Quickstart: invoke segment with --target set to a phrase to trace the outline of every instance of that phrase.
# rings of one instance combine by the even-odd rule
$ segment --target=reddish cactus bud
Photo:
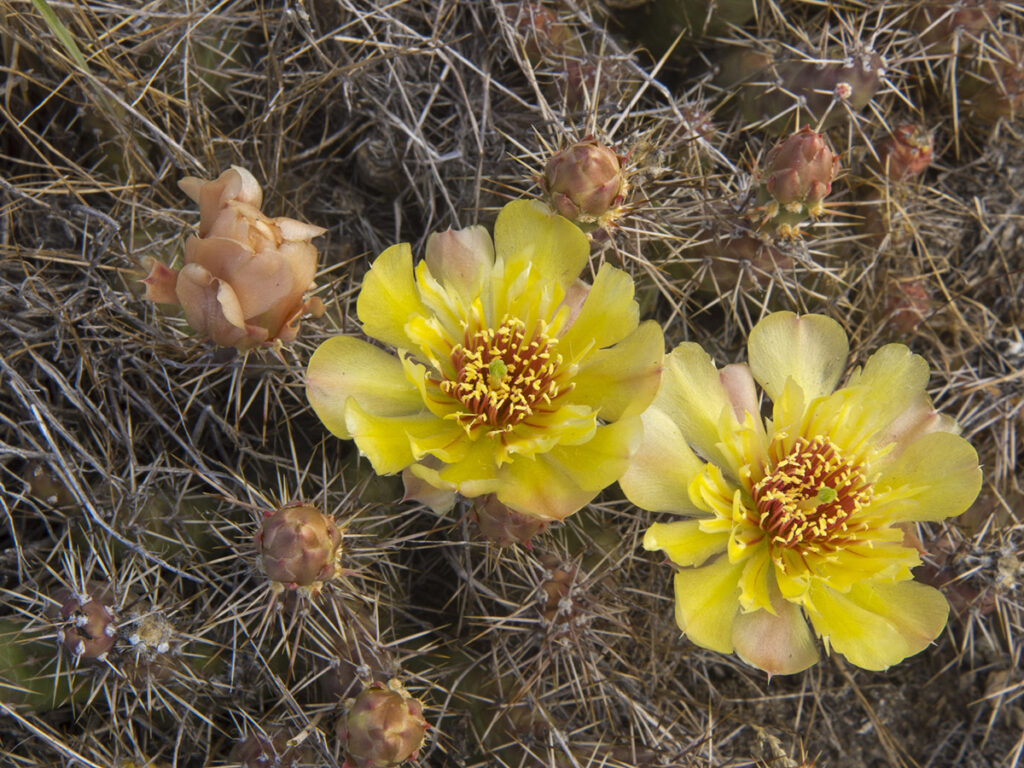
[[[266,517],[257,536],[257,542],[267,576],[276,587],[303,587],[317,591],[322,583],[335,575],[341,540],[341,534],[334,520],[314,507],[300,502],[293,502]]]
[[[592,138],[588,138],[557,153],[548,160],[541,182],[553,208],[564,217],[579,223],[608,222],[614,217],[627,189],[622,160],[613,150]]]
[[[799,223],[821,216],[824,211],[823,200],[831,192],[831,184],[838,172],[839,162],[829,147],[824,137],[805,126],[771,150],[766,159],[767,172],[761,194],[762,210],[765,215],[763,222],[781,234],[796,236]]]
[[[54,597],[61,603],[61,614],[62,624],[58,632],[58,637],[64,650],[74,659],[103,659],[114,646],[117,635],[117,629],[111,607],[113,599],[108,590],[88,584],[87,588],[92,594],[77,595],[67,589],[60,589]]]
[[[933,157],[933,136],[921,127],[913,124],[906,124],[897,128],[895,132],[884,140],[878,148],[879,161],[883,172],[893,181],[905,181],[920,175],[929,165]]]
[[[548,523],[538,518],[515,511],[498,501],[494,494],[489,494],[471,500],[470,516],[477,525],[480,537],[505,547],[516,543],[528,544],[531,538],[545,528]]]
[[[346,715],[338,725],[337,734],[344,745],[347,758],[343,768],[394,768],[415,757],[422,746],[429,726],[423,716],[422,703],[408,694],[397,680],[391,680],[387,687],[373,687],[363,690],[353,701]]]

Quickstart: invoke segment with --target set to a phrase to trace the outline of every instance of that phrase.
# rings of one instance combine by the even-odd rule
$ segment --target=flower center
[[[800,437],[786,455],[776,458],[773,470],[754,486],[753,495],[758,517],[757,524],[770,538],[773,547],[818,551],[838,547],[849,530],[848,519],[871,500],[871,487],[862,469],[844,459],[828,439],[818,436],[810,440]],[[779,450],[782,442],[777,439],[771,448]]]
[[[461,403],[465,410],[454,414],[455,418],[468,430],[480,425],[486,425],[496,431],[507,431],[533,414],[537,409],[552,403],[561,391],[556,377],[561,367],[562,357],[554,352],[557,340],[547,336],[542,322],[532,334],[526,334],[526,325],[522,320],[505,316],[497,329],[485,328],[472,334],[467,330],[464,341],[452,349],[451,358],[455,373],[453,377],[439,383],[441,390]]]

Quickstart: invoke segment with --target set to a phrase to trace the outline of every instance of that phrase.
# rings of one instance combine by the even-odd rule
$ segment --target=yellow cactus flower
[[[836,390],[848,356],[848,339],[839,324],[826,316],[781,312],[768,315],[752,329],[748,342],[748,363],[718,368],[697,344],[683,343],[667,356],[662,386],[651,408],[644,415],[644,439],[620,484],[629,499],[646,510],[685,514],[689,519],[652,525],[644,538],[644,548],[663,551],[678,568],[674,578],[677,624],[695,644],[715,651],[732,653],[770,674],[797,673],[818,661],[814,632],[826,645],[863,669],[882,670],[925,648],[944,629],[949,607],[940,591],[912,580],[911,569],[920,563],[917,551],[905,541],[905,523],[941,520],[965,511],[979,492],[982,477],[975,450],[956,433],[956,423],[935,413],[925,388],[930,373],[926,362],[899,343],[880,348]],[[771,419],[761,419],[755,379],[774,403]]]
[[[326,427],[339,438],[351,438],[379,474],[400,473],[446,492],[432,507],[450,506],[457,492],[469,498],[492,493],[509,508],[547,520],[561,520],[581,508],[623,473],[643,431],[640,416],[657,392],[664,352],[662,332],[655,322],[639,323],[632,278],[619,269],[602,264],[591,287],[577,278],[590,257],[588,240],[577,227],[534,201],[507,203],[496,220],[494,242],[482,226],[430,236],[424,258],[414,270],[411,247],[403,243],[384,250],[365,277],[356,307],[366,335],[397,349],[397,357],[357,337],[333,337],[320,346],[309,361],[307,387],[309,402]]]

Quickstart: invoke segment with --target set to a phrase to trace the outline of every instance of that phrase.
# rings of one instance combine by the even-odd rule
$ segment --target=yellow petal
[[[699,521],[692,520],[667,523],[655,523],[650,526],[644,536],[643,545],[646,550],[662,550],[673,563],[680,566],[701,566],[711,557],[724,551],[728,537],[727,533],[708,534],[701,531]]]
[[[502,467],[495,492],[502,503],[520,512],[545,520],[562,520],[580,509],[592,500],[599,491],[581,488],[562,464],[551,461],[548,455],[540,455],[535,458],[521,457]]]
[[[628,499],[640,508],[655,512],[670,512],[697,514],[706,514],[691,502],[688,491],[691,482],[703,472],[704,464],[689,448],[679,429],[665,413],[653,406],[642,415],[643,434],[640,444],[619,484]]]
[[[888,491],[880,492],[878,500],[870,509],[871,514],[884,514],[888,520],[895,522],[910,521],[938,521],[964,512],[976,498],[981,488],[982,476],[976,451],[965,439],[947,432],[934,432],[924,435],[907,446],[891,465],[885,468],[875,488],[889,487]]]
[[[676,602],[675,612],[677,624],[696,645],[723,653],[733,652],[733,626],[739,607],[739,592],[738,579],[743,566],[731,564],[727,557],[723,556],[700,568],[687,568],[680,571],[674,576],[674,587]]]
[[[661,386],[654,404],[667,414],[677,426],[684,438],[700,456],[718,465],[731,470],[734,477],[738,467],[731,466],[717,444],[721,441],[719,426],[723,410],[727,408],[735,423],[731,403],[719,377],[719,373],[709,355],[696,343],[682,343],[667,356]]]
[[[438,480],[455,488],[466,497],[473,497],[494,492],[501,482],[498,476],[497,454],[500,448],[496,441],[486,436],[482,436],[468,444],[464,453],[458,460],[442,466],[438,474]],[[418,475],[432,481],[427,474],[417,471]]]
[[[581,488],[594,491],[599,491],[617,481],[625,471],[640,442],[643,426],[640,417],[632,417],[597,427],[591,440],[579,445],[558,445],[548,454],[552,462],[563,465],[565,470]]]
[[[634,332],[613,347],[595,352],[587,357],[586,361],[573,378],[572,402],[587,404],[598,411],[599,418],[610,421],[643,413],[651,403],[659,387],[664,356],[664,340],[660,326],[651,320],[639,326]]]
[[[808,668],[818,661],[818,652],[812,633],[799,607],[778,597],[773,603],[775,613],[762,609],[747,613],[740,612],[735,619],[732,638],[737,655],[748,663],[772,675],[779,674],[795,674]]]
[[[737,533],[745,527],[753,529],[753,525],[735,527],[729,538],[730,560],[734,562],[744,561],[745,565],[739,581],[741,590],[740,603],[745,611],[751,611],[755,609],[772,609],[771,590],[779,591],[775,588],[774,568],[770,556],[770,549],[763,542],[763,533],[755,529],[760,540],[759,545],[743,546],[737,543],[738,538]]]
[[[634,298],[634,280],[625,272],[605,263],[601,267],[576,320],[562,335],[559,342],[559,352],[571,359],[575,359],[588,349],[600,349],[619,342],[635,330],[639,322],[639,308]]]
[[[929,377],[928,363],[921,357],[912,353],[904,344],[888,344],[873,353],[862,368],[852,374],[845,386],[855,390],[852,400],[855,405],[860,406],[860,417],[871,434],[887,429],[899,417],[913,407],[928,399],[925,390]]]
[[[362,340],[350,337],[340,336],[329,339],[319,346],[310,359],[307,371],[307,396],[316,414],[331,432],[341,438],[351,438],[346,423],[346,403],[350,397],[355,398],[366,411],[382,416],[408,415],[419,412],[424,406],[420,394],[407,378],[399,359]]]
[[[411,316],[428,314],[421,300],[413,273],[411,248],[407,242],[390,247],[380,254],[365,277],[357,302],[357,314],[367,335],[399,348],[412,349],[404,329]]]
[[[769,315],[755,325],[748,338],[748,355],[750,368],[755,378],[773,400],[781,396],[787,378],[792,377],[802,390],[807,401],[828,394],[834,390],[844,369],[849,350],[847,337],[841,326],[835,321],[824,315],[797,315],[791,312],[777,312]]]
[[[500,501],[518,511],[544,519],[561,520],[577,511],[592,500],[599,492],[620,477],[635,449],[642,427],[639,417],[598,427],[591,441],[577,446],[557,446],[548,453],[539,455],[534,458],[517,457],[510,463],[503,465],[499,471],[500,484],[496,491]]]
[[[552,281],[564,287],[574,281],[586,265],[589,255],[589,242],[581,230],[569,221],[551,212],[538,201],[518,200],[506,204],[498,215],[494,230],[495,247],[497,259],[503,261],[510,273],[518,273],[525,263],[529,263],[544,281]]]
[[[882,670],[922,650],[942,631],[948,617],[948,602],[937,589],[912,581],[895,583],[862,583],[855,585],[846,596],[820,583],[813,584],[810,595],[813,606],[807,611],[815,629],[830,646],[857,666],[871,670]]]
[[[418,451],[420,441],[436,440],[438,435],[451,436],[453,442],[462,438],[457,435],[453,436],[448,430],[450,426],[429,411],[423,411],[408,415],[383,416],[372,413],[362,408],[355,397],[348,399],[345,411],[347,428],[360,451],[370,462],[377,474],[384,475],[397,473],[426,455]]]

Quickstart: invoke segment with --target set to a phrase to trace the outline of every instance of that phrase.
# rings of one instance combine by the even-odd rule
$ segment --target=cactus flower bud
[[[553,155],[548,161],[541,182],[553,208],[564,217],[579,223],[607,223],[617,214],[628,187],[623,171],[623,160],[611,149],[592,138],[587,138]]]
[[[276,589],[308,588],[311,592],[318,592],[323,582],[335,576],[341,541],[341,533],[333,519],[312,506],[299,502],[293,502],[266,516],[257,537],[257,543],[266,574]]]
[[[236,347],[240,352],[270,341],[290,342],[298,333],[298,320],[304,313],[321,314],[322,306],[317,298],[304,303],[303,295],[311,288],[317,265],[317,250],[310,240],[324,233],[325,229],[285,217],[268,218],[259,211],[263,193],[253,177],[244,168],[234,167],[211,182],[188,176],[180,182],[181,188],[201,206],[199,236],[192,236],[185,242],[185,264],[179,273],[156,261],[145,281],[148,299],[159,303],[180,304],[191,327],[220,345]]]
[[[797,237],[799,223],[821,216],[824,212],[823,200],[830,192],[839,167],[838,158],[833,154],[824,137],[805,126],[771,150],[766,158],[767,174],[760,197],[763,203],[762,210],[765,215],[762,225],[767,224],[782,236]]]
[[[97,659],[102,660],[113,647],[117,636],[117,628],[114,622],[114,615],[110,607],[112,596],[101,588],[95,595],[77,595],[66,589],[59,590],[55,597],[61,604],[61,613],[62,625],[58,632],[58,638],[62,646],[73,659]]]
[[[905,124],[898,127],[893,134],[883,141],[878,150],[881,167],[891,181],[905,181],[920,175],[929,165],[933,157],[933,137],[921,127],[913,124]]]
[[[338,725],[338,736],[345,746],[346,758],[343,768],[394,768],[415,757],[422,746],[429,726],[423,717],[423,703],[409,695],[397,680],[391,680],[387,687],[371,687],[364,690],[354,699],[346,715]]]

